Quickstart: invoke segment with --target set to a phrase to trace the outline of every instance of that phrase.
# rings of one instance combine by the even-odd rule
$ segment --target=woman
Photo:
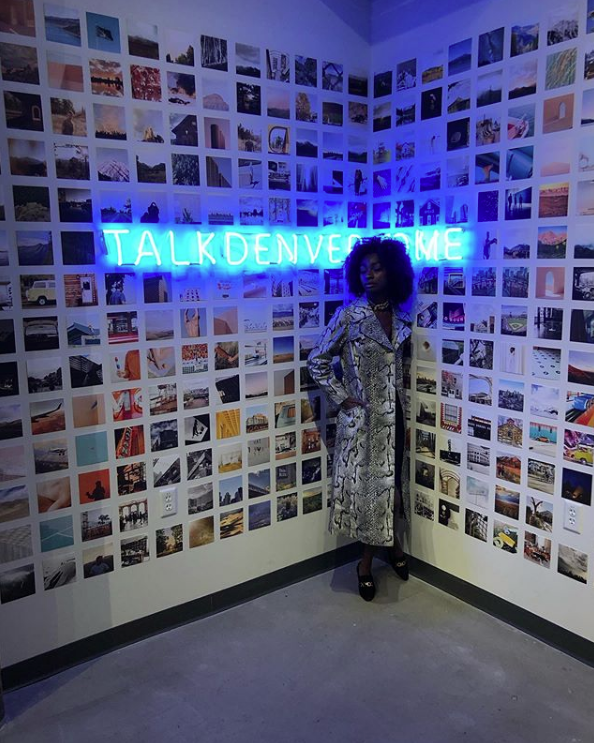
[[[357,297],[355,301],[337,310],[307,361],[311,375],[330,400],[339,407],[329,530],[360,540],[363,546],[362,558],[357,567],[360,596],[370,602],[376,593],[371,570],[373,557],[378,546],[391,548],[391,562],[398,575],[406,581],[408,577],[408,563],[396,534],[397,521],[401,516],[410,517],[408,493],[408,457],[405,452],[405,420],[403,384],[403,360],[410,348],[410,322],[398,309],[412,294],[413,270],[404,246],[398,241],[374,237],[357,243],[344,264],[349,291]],[[341,369],[333,368],[333,358],[339,356]]]

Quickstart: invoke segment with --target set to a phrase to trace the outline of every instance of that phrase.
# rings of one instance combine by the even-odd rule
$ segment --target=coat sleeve
[[[313,379],[330,400],[338,406],[349,396],[343,382],[337,378],[332,365],[333,358],[340,355],[346,340],[347,331],[344,314],[344,308],[339,308],[335,313],[313,349],[308,356],[308,369]]]

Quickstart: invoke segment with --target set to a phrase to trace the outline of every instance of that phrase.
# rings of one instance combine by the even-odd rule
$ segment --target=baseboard
[[[1,673],[2,683],[5,691],[18,688],[46,678],[66,669],[98,657],[119,648],[192,621],[224,610],[257,597],[353,561],[360,552],[358,543],[351,543],[339,548],[227,589],[127,623],[4,668]]]
[[[594,643],[555,624],[463,580],[416,558],[411,558],[411,573],[416,577],[507,623],[512,626],[590,666],[594,666]]]
[[[125,624],[2,669],[2,684],[6,692],[46,678],[66,669],[159,633],[221,611],[350,562],[359,555],[360,547],[356,542],[224,590]],[[414,576],[515,627],[590,666],[594,666],[594,643],[461,579],[416,558],[411,558],[411,572]]]

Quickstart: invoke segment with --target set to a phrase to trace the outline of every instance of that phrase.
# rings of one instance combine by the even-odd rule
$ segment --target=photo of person
[[[180,317],[182,333],[182,338],[197,338],[206,334],[206,312],[205,308],[198,308],[194,307],[180,310]]]
[[[110,473],[106,468],[101,470],[79,474],[78,480],[79,498],[82,505],[93,503],[103,500],[109,499],[111,494],[110,483]]]
[[[113,544],[109,542],[83,550],[83,571],[85,579],[104,575],[114,571],[113,548]]]

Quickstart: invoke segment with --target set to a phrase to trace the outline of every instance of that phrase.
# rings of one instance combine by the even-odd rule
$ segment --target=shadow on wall
[[[421,13],[418,0],[371,0],[368,4],[371,19],[370,42],[374,44],[385,41],[395,36],[397,28],[409,32],[420,26],[425,25],[429,19],[435,21],[456,11],[476,5],[483,5],[491,0],[456,0],[455,6],[451,3],[440,0],[423,0]],[[326,1],[327,6],[334,3]]]
[[[365,41],[371,43],[372,17],[372,10],[373,0],[321,0],[322,4],[327,6],[334,13],[347,25],[352,29]]]

